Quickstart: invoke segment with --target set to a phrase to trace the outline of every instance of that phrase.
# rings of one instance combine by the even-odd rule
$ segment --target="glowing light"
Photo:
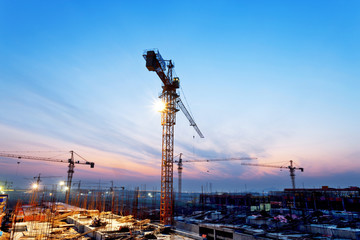
[[[64,191],[66,191],[70,188],[67,186],[66,186],[64,187]]]
[[[148,193],[149,198],[150,197],[153,197],[151,193]]]
[[[35,189],[36,189],[40,186],[38,184],[34,183],[33,185],[32,183],[32,188]]]
[[[154,104],[154,109],[159,112],[163,112],[165,110],[166,106],[165,102],[163,102],[163,101],[159,99],[155,101]]]
[[[64,181],[60,181],[59,183],[61,187],[62,186],[66,184],[65,183]]]

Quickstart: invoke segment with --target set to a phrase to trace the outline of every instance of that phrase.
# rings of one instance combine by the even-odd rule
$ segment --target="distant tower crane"
[[[39,175],[32,178],[37,180],[33,183],[32,188],[33,192],[32,196],[30,200],[30,204],[36,204],[37,200],[37,194],[40,187],[41,178],[55,178],[60,177],[62,176],[43,176],[41,177],[41,173],[39,173]]]
[[[40,184],[41,180],[40,179],[40,174],[36,177],[33,178],[37,180],[36,181],[34,184],[33,182],[32,189],[33,192],[30,200],[30,204],[35,204],[37,200],[37,194]]]
[[[179,78],[173,76],[173,71],[174,65],[172,60],[164,60],[158,50],[149,50],[144,52],[143,56],[146,61],[146,68],[150,71],[155,71],[163,83],[163,89],[160,97],[166,108],[161,112],[162,138],[162,154],[161,177],[161,187],[160,210],[160,223],[171,226],[173,217],[173,161],[174,139],[174,128],[176,121],[176,112],[178,111],[177,106],[181,109],[200,137],[204,139],[204,137],[192,117],[187,110],[179,97],[177,90],[180,86]]]
[[[59,178],[62,176],[41,176],[41,173],[40,173],[36,176],[32,178],[36,180],[36,183],[38,186],[41,181],[41,179],[46,178]]]
[[[257,166],[264,167],[279,168],[281,169],[288,168],[290,172],[290,176],[292,184],[292,188],[295,189],[295,170],[300,170],[302,173],[304,170],[304,168],[296,167],[293,166],[293,160],[290,160],[290,165],[288,166],[278,166],[263,164],[257,164],[247,163],[243,163],[240,165]]]
[[[182,153],[180,153],[179,156],[179,160],[175,160],[174,162],[177,163],[178,167],[178,197],[179,201],[181,199],[182,187],[182,178],[183,162],[209,162],[221,161],[225,161],[244,160],[254,160],[258,158],[246,157],[232,158],[214,159],[209,159],[191,160],[182,160]]]
[[[0,181],[0,191],[4,190],[6,191],[12,188],[12,186],[13,182],[5,180],[6,181]]]
[[[68,203],[70,195],[71,184],[74,171],[75,165],[76,164],[90,165],[91,168],[94,168],[95,163],[93,162],[89,162],[73,151],[70,151],[71,157],[66,161],[65,161],[61,159],[56,159],[45,157],[30,156],[26,155],[21,155],[4,153],[0,153],[0,157],[13,158],[18,159],[37,160],[41,161],[56,162],[69,163],[68,168],[67,186],[66,191],[65,202]],[[76,162],[74,159],[74,154],[76,155],[84,161],[77,160]]]

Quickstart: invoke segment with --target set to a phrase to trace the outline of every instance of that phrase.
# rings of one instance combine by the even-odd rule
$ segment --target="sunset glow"
[[[174,60],[176,75],[182,80],[178,93],[206,138],[200,139],[182,112],[177,112],[174,136],[174,157],[183,152],[183,160],[240,157],[256,157],[255,163],[267,164],[293,161],[305,171],[296,173],[297,182],[305,187],[338,186],[347,187],[360,182],[360,137],[359,118],[360,61],[359,1],[246,1],[172,1],[157,5],[150,1],[110,1],[102,2],[74,1],[2,1],[0,5],[0,82],[1,86],[0,151],[4,152],[65,159],[59,163],[0,157],[0,181],[13,181],[15,187],[30,188],[28,179],[39,174],[67,178],[69,151],[73,150],[89,161],[95,162],[95,167],[75,163],[74,181],[113,183],[117,186],[134,187],[144,185],[149,189],[160,189],[160,169],[162,157],[162,137],[161,112],[166,107],[159,98],[164,84],[155,73],[149,73],[142,55],[145,49],[158,48],[165,60]],[[183,178],[183,190],[200,191],[202,185],[212,183],[215,191],[282,189],[290,185],[289,172],[285,169],[242,166],[240,162],[184,163]],[[55,185],[59,188],[59,180],[43,178],[41,184]],[[174,164],[174,185],[176,186],[177,170]]]

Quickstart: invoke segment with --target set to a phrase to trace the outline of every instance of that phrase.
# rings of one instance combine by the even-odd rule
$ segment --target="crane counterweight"
[[[150,71],[154,71],[160,67],[160,64],[157,58],[156,59],[156,55],[155,51],[147,51],[146,58],[146,68]]]

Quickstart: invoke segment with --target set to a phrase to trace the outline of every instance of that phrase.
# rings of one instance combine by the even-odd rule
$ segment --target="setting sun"
[[[155,101],[154,104],[154,109],[158,112],[163,112],[165,109],[166,108],[166,104],[160,99],[159,99]]]

